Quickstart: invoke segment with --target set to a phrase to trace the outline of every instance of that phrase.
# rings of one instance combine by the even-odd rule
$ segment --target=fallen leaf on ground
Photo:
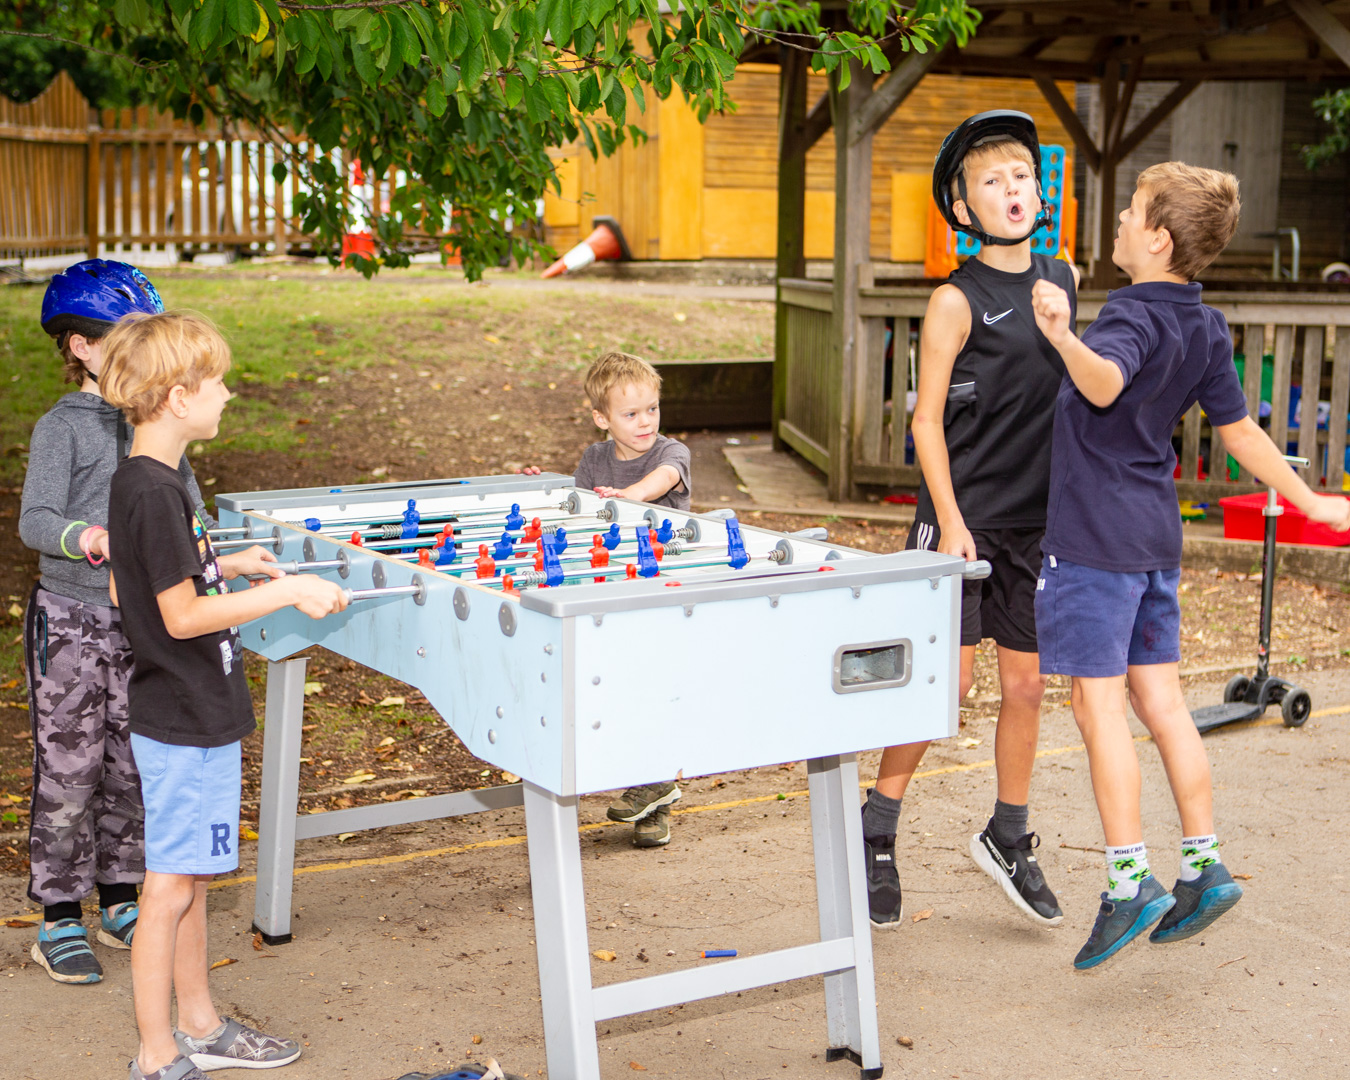
[[[1252,880],[1253,875],[1249,873],[1233,873],[1231,876],[1236,879],[1243,880]]]
[[[339,843],[343,843],[352,838],[357,834],[354,832],[346,832],[338,834],[337,839]]]
[[[977,747],[981,745],[983,740],[971,737],[960,740],[957,744],[958,748],[968,749]]]
[[[393,736],[387,736],[377,744],[380,747],[385,747],[394,745],[396,741]]]
[[[0,690],[10,690],[15,688],[19,685],[20,681],[18,678],[13,678],[0,685]]]
[[[475,1045],[481,1045],[483,1041],[483,1036],[476,1034],[472,1036],[472,1043]]]
[[[902,1046],[909,1048],[913,1048],[914,1042],[910,1036],[897,1036],[897,1043]]]
[[[240,835],[244,840],[255,841],[259,839],[259,835],[258,832],[251,828],[243,825],[240,830]]]
[[[912,917],[912,922],[915,923],[929,919],[934,913],[934,909],[928,908],[914,914]]]
[[[324,690],[324,685],[322,682],[312,681],[304,683],[304,696],[311,696],[320,693]]]
[[[636,1071],[647,1071],[646,1068],[635,1061],[629,1061],[629,1069]]]
[[[30,918],[24,917],[13,918],[6,920],[5,926],[9,928],[20,929],[31,929],[36,923],[41,916],[34,916]]]
[[[257,931],[254,935],[252,942],[253,947],[255,951],[262,951],[264,945],[262,931]]]
[[[227,958],[229,957],[216,961],[211,965],[210,970],[214,970],[221,967],[231,965],[239,961],[235,958]]]
[[[515,774],[504,770],[501,774],[501,778],[504,784],[513,784],[519,782],[521,778]]]
[[[14,618],[19,618],[23,616],[23,608],[16,603],[10,605],[8,612],[9,615]]]
[[[404,696],[387,696],[377,703],[377,707],[383,708],[388,707],[402,706],[406,704]]]
[[[592,954],[595,958],[605,962],[614,962],[617,958],[617,954],[609,950],[597,950]]]
[[[353,785],[367,782],[376,778],[376,774],[366,771],[361,771],[341,781],[344,784]]]

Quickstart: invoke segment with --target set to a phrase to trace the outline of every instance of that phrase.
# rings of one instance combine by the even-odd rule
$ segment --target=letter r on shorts
[[[228,823],[211,824],[212,842],[211,858],[223,855],[227,856],[231,854],[229,843],[231,829]]]

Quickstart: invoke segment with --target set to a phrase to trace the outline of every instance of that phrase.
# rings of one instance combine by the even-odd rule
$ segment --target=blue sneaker
[[[1177,880],[1173,892],[1176,903],[1163,917],[1148,939],[1154,943],[1166,943],[1186,939],[1203,931],[1230,909],[1242,898],[1243,891],[1222,863],[1215,863],[1205,869],[1198,878],[1191,881]]]
[[[1083,970],[1093,967],[1110,958],[1160,919],[1176,902],[1151,873],[1141,881],[1139,893],[1134,899],[1111,901],[1103,892],[1101,907],[1089,938],[1073,961],[1075,969]]]
[[[112,948],[127,950],[131,949],[138,916],[138,902],[129,901],[101,909],[101,926],[97,935],[100,942]]]
[[[102,968],[89,946],[86,931],[79,919],[71,918],[55,921],[49,930],[45,922],[39,924],[39,937],[30,950],[32,958],[46,970],[53,980],[64,983],[83,984],[100,982],[103,976]]]

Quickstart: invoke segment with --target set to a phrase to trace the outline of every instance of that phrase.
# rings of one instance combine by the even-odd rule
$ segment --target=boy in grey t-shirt
[[[690,509],[690,452],[684,444],[659,434],[661,376],[646,360],[618,351],[606,353],[591,365],[584,384],[596,426],[609,433],[610,439],[588,446],[573,473],[576,487],[592,489],[606,498],[617,497],[684,510]],[[682,796],[674,780],[629,788],[606,811],[610,820],[635,823],[634,842],[639,847],[661,847],[670,841],[670,805]],[[539,469],[531,467],[525,473],[537,473]]]
[[[588,447],[574,471],[576,487],[592,488],[605,497],[620,497],[685,510],[690,509],[690,452],[684,444],[659,434],[661,376],[646,360],[620,352],[610,352],[597,359],[588,372],[584,385],[593,410],[595,426],[608,432],[611,438]]]

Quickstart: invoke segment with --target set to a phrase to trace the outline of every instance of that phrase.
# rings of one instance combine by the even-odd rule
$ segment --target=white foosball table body
[[[948,736],[956,731],[962,560],[922,550],[876,555],[740,524],[748,566],[728,566],[726,514],[690,514],[600,496],[571,486],[570,477],[549,475],[249,493],[217,497],[221,528],[254,537],[282,561],[342,563],[319,571],[353,590],[388,589],[319,621],[289,608],[240,628],[245,647],[278,662],[316,644],[418,688],[475,756],[523,778],[524,785],[295,818],[303,676],[276,662],[269,679],[256,924],[273,940],[289,939],[290,876],[296,838],[526,803],[550,1072],[558,1080],[592,1080],[598,1073],[593,1024],[598,1019],[808,974],[825,973],[831,1045],[862,1066],[864,1076],[880,1076],[858,811],[856,751]],[[822,937],[820,943],[609,987],[591,988],[576,836],[576,796],[646,783],[800,760],[809,761]],[[663,557],[656,577],[595,580],[588,562],[567,563],[564,584],[504,591],[499,578],[479,579],[470,570],[480,542],[493,542],[513,503],[523,515],[563,524],[571,540],[563,560],[585,555],[591,537],[617,522],[625,546],[613,551],[612,568],[636,559],[634,532],[670,522],[692,550]],[[349,542],[354,523],[400,520],[410,497],[426,521],[456,515],[464,539],[457,563],[438,569],[401,558],[399,545],[377,550]]]

